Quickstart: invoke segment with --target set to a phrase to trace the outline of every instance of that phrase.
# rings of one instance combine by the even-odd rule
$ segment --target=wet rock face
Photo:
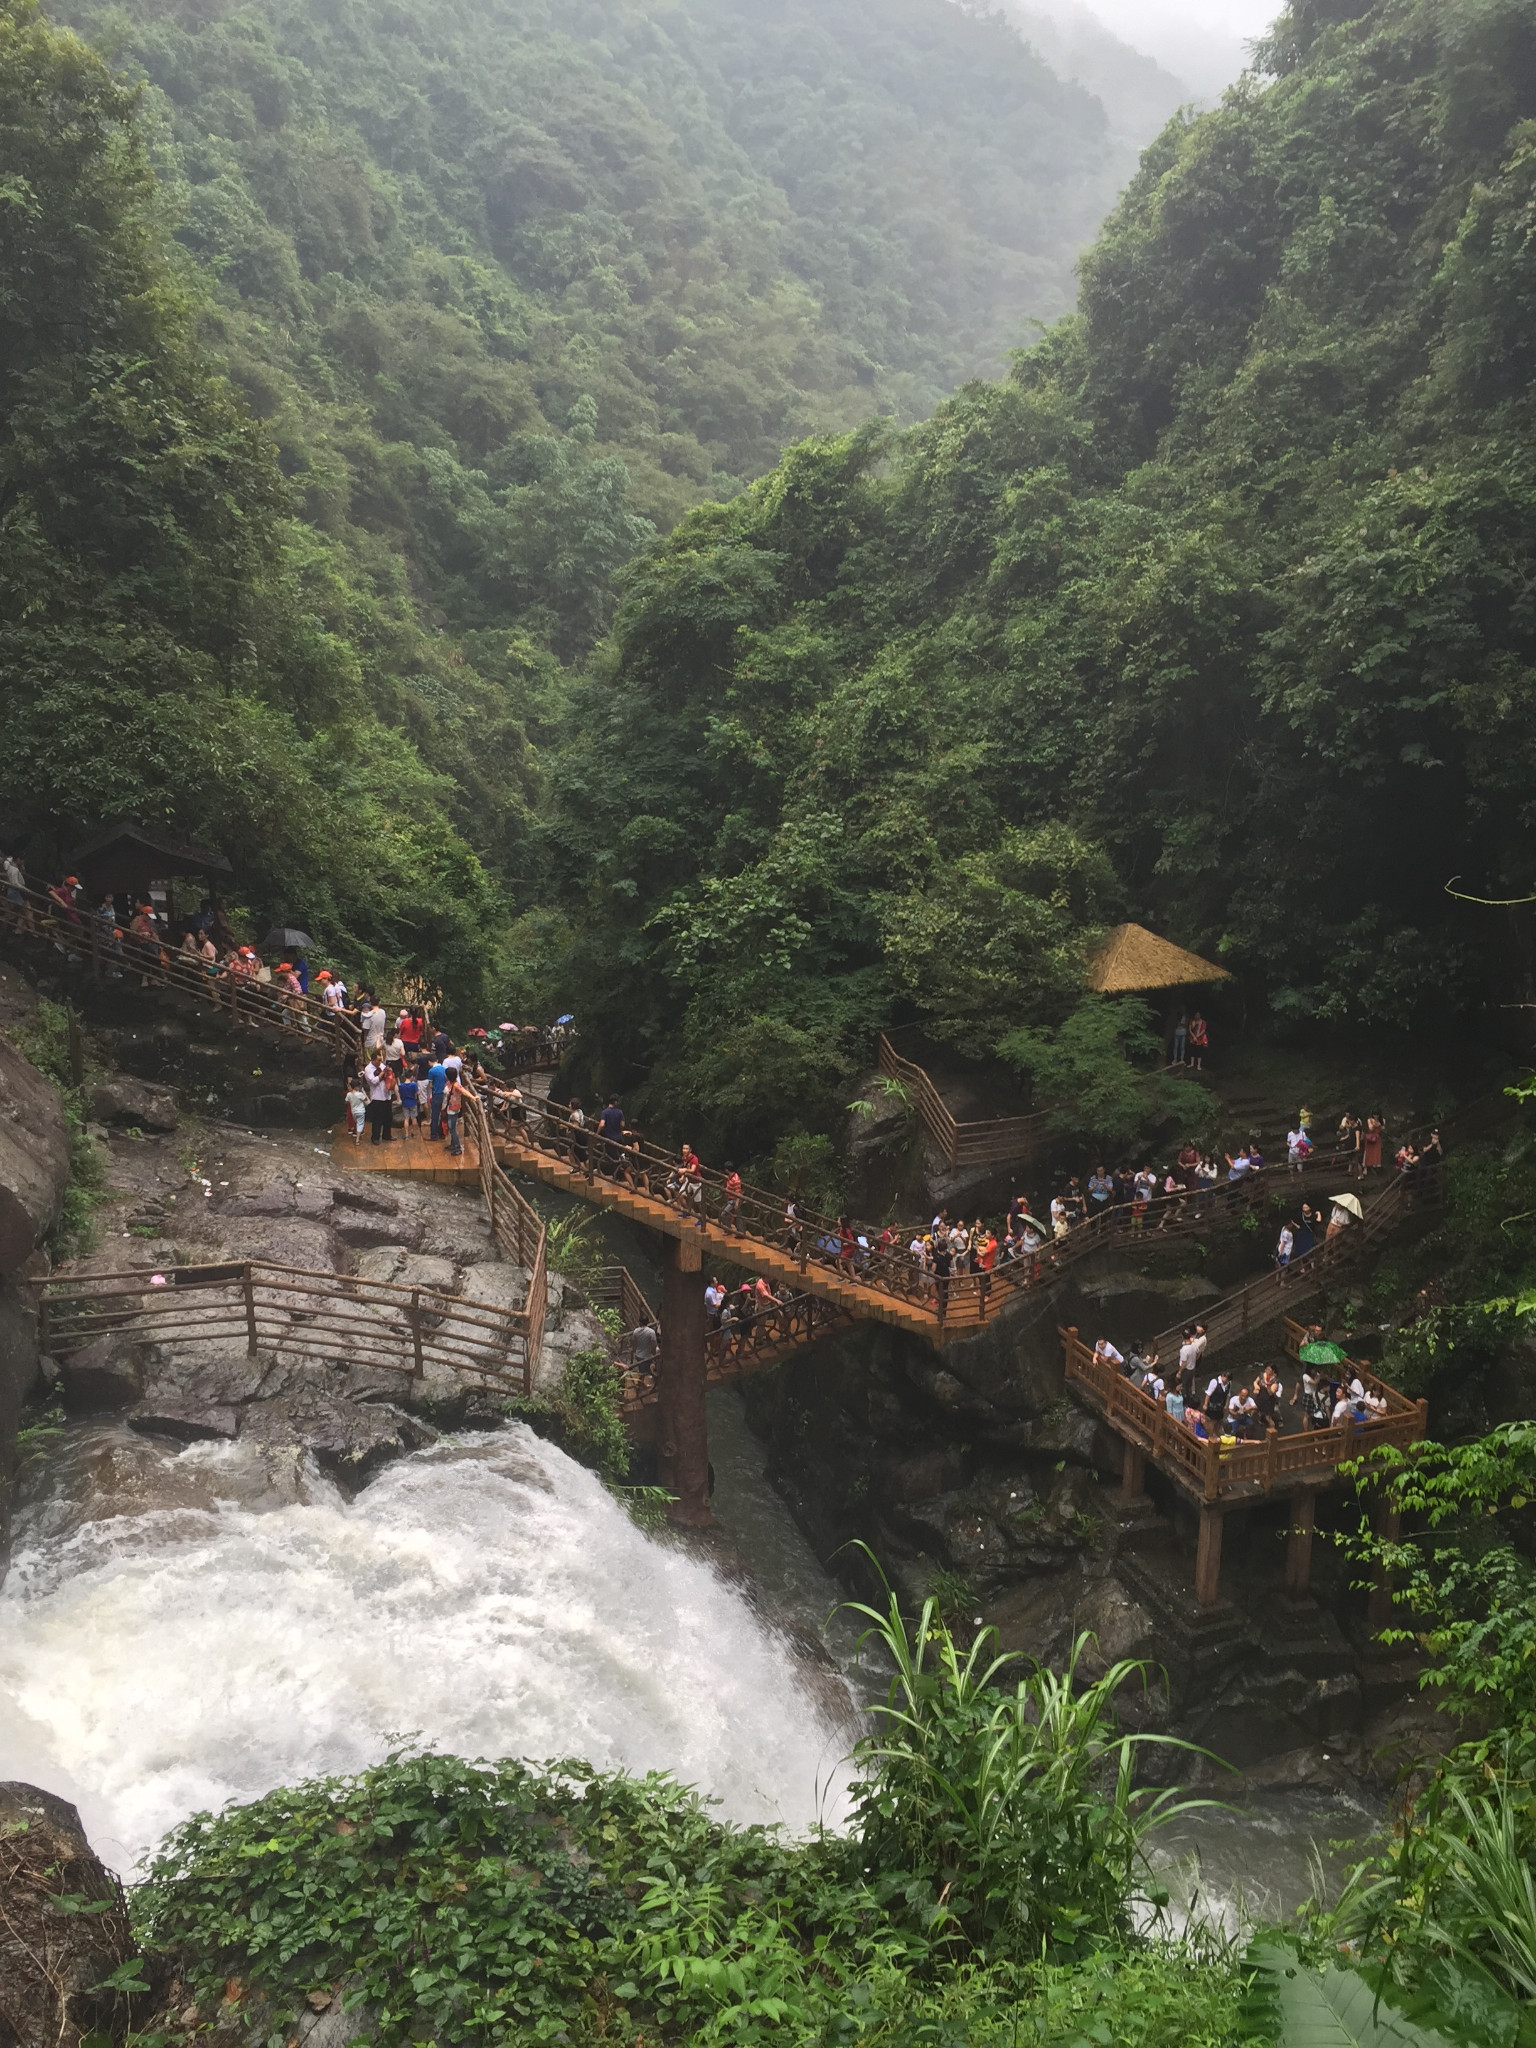
[[[43,1241],[58,1219],[68,1181],[70,1146],[61,1100],[51,1081],[0,1039],[0,1575],[5,1570],[16,1437],[24,1403],[38,1381],[39,1363],[36,1329],[28,1279],[48,1270]]]
[[[523,1308],[529,1276],[524,1268],[500,1259],[475,1194],[436,1187],[358,1181],[304,1149],[227,1136],[200,1180],[157,1161],[151,1141],[113,1144],[113,1158],[138,1177],[139,1196],[129,1231],[119,1230],[71,1270],[86,1283],[96,1274],[134,1272],[174,1276],[178,1268],[254,1261],[421,1290],[424,1296],[458,1297],[492,1313]],[[242,1334],[159,1342],[124,1328],[59,1361],[57,1378],[71,1414],[119,1413],[138,1434],[167,1443],[241,1441],[310,1453],[329,1476],[351,1489],[366,1483],[386,1462],[434,1442],[436,1427],[491,1426],[505,1418],[504,1400],[430,1368],[422,1381],[367,1361],[320,1355],[306,1346],[306,1331],[326,1313],[323,1301],[279,1288],[274,1298],[290,1317],[290,1333],[250,1356]],[[544,1349],[535,1371],[535,1390],[547,1389],[573,1353],[605,1342],[592,1314],[551,1274]],[[353,1331],[398,1314],[392,1302],[350,1299],[346,1318]],[[440,1319],[424,1304],[427,1329]]]
[[[116,1075],[91,1087],[87,1101],[88,1114],[99,1123],[138,1127],[144,1131],[167,1132],[176,1130],[179,1119],[176,1099],[171,1090],[125,1075]]]
[[[933,1569],[944,1568],[994,1592],[1043,1570],[1054,1570],[1084,1545],[1078,1482],[1119,1469],[1119,1449],[1099,1424],[1064,1399],[1056,1302],[1022,1304],[940,1354],[925,1343],[887,1326],[867,1324],[827,1339],[774,1374],[742,1382],[749,1413],[769,1446],[769,1470],[824,1556],[851,1540],[863,1540],[918,1592]]]
[[[13,1274],[25,1263],[56,1222],[68,1180],[69,1140],[60,1095],[50,1081],[10,1046],[0,1040],[0,1274]]]
[[[28,1784],[0,1782],[0,2038],[11,2048],[80,2048],[85,2039],[118,2048],[136,2020],[144,2018],[151,1999],[99,1988],[137,1957],[120,1886],[91,1850],[74,1806]],[[64,1911],[56,1902],[63,1897],[86,1901],[98,1911]]]

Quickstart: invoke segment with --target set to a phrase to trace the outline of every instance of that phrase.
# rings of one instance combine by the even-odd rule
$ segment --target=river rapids
[[[105,1425],[73,1430],[50,1464],[46,1489],[19,1517],[11,1569],[0,1595],[0,1777],[30,1780],[75,1801],[98,1852],[127,1874],[179,1818],[310,1776],[356,1771],[410,1741],[469,1756],[584,1757],[603,1768],[668,1771],[719,1801],[724,1818],[782,1823],[798,1833],[841,1816],[853,1716],[842,1682],[814,1672],[709,1563],[641,1533],[592,1475],[522,1427],[444,1442],[393,1465],[351,1500],[296,1454],[239,1444],[172,1447]]]

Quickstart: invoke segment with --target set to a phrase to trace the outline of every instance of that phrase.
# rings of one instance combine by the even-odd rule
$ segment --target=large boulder
[[[69,1177],[70,1143],[61,1097],[51,1082],[10,1046],[0,1039],[0,1273],[12,1273],[23,1265],[57,1221]]]
[[[178,1124],[178,1110],[175,1096],[170,1089],[123,1074],[118,1074],[94,1085],[89,1092],[86,1105],[92,1118],[101,1124],[137,1127],[145,1131],[164,1133],[174,1131]]]
[[[74,1806],[27,1783],[0,1783],[0,2038],[11,2048],[78,2048],[87,2038],[103,2047],[122,2043],[135,2021],[146,2016],[150,1998],[101,1988],[137,1957],[121,1887],[92,1851]]]

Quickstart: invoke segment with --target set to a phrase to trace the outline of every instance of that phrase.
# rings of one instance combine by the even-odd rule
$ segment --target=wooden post
[[[1288,1599],[1298,1602],[1309,1595],[1312,1544],[1315,1522],[1315,1493],[1306,1488],[1292,1496],[1285,1573],[1285,1594]]]
[[[1145,1494],[1144,1452],[1127,1437],[1122,1443],[1122,1469],[1120,1495],[1122,1504],[1128,1505],[1143,1498]]]
[[[1368,1625],[1374,1634],[1389,1626],[1393,1609],[1391,1574],[1385,1565],[1378,1563],[1373,1569],[1373,1581],[1368,1603]],[[1384,1494],[1379,1497],[1374,1517],[1375,1532],[1379,1540],[1390,1543],[1395,1542],[1400,1534],[1401,1512],[1394,1499]]]
[[[89,918],[90,943],[93,979],[100,983],[103,977],[103,973],[100,954],[100,941],[99,918],[93,911]]]
[[[1201,1506],[1195,1576],[1195,1598],[1200,1607],[1214,1607],[1220,1600],[1219,1584],[1224,1511],[1219,1504],[1209,1502]]]
[[[413,1288],[408,1316],[412,1334],[413,1350],[413,1377],[418,1379],[424,1376],[423,1342],[419,1288]]]
[[[707,1379],[706,1334],[707,1329],[701,1247],[695,1233],[683,1238],[666,1237],[661,1321],[664,1337],[659,1360],[657,1440],[660,1484],[675,1497],[668,1517],[674,1523],[697,1527],[711,1526],[707,1421],[705,1402]]]
[[[248,1338],[248,1356],[257,1356],[257,1328],[253,1264],[247,1260],[243,1270],[243,1286]]]
[[[1265,1492],[1273,1492],[1277,1474],[1279,1435],[1272,1421],[1266,1429],[1264,1486]]]

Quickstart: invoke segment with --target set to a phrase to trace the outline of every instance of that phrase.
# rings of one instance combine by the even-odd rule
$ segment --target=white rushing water
[[[469,1756],[586,1757],[602,1767],[667,1770],[718,1799],[727,1818],[782,1822],[796,1830],[839,1817],[849,1725],[837,1712],[839,1687],[806,1683],[783,1644],[708,1564],[640,1534],[591,1474],[520,1428],[440,1445],[394,1465],[351,1501],[292,1457],[240,1445],[154,1446],[115,1428],[77,1439],[53,1496],[21,1518],[10,1574],[0,1594],[0,1778],[24,1777],[76,1801],[97,1850],[126,1872],[178,1818],[309,1776],[354,1770],[379,1760],[400,1736]]]

